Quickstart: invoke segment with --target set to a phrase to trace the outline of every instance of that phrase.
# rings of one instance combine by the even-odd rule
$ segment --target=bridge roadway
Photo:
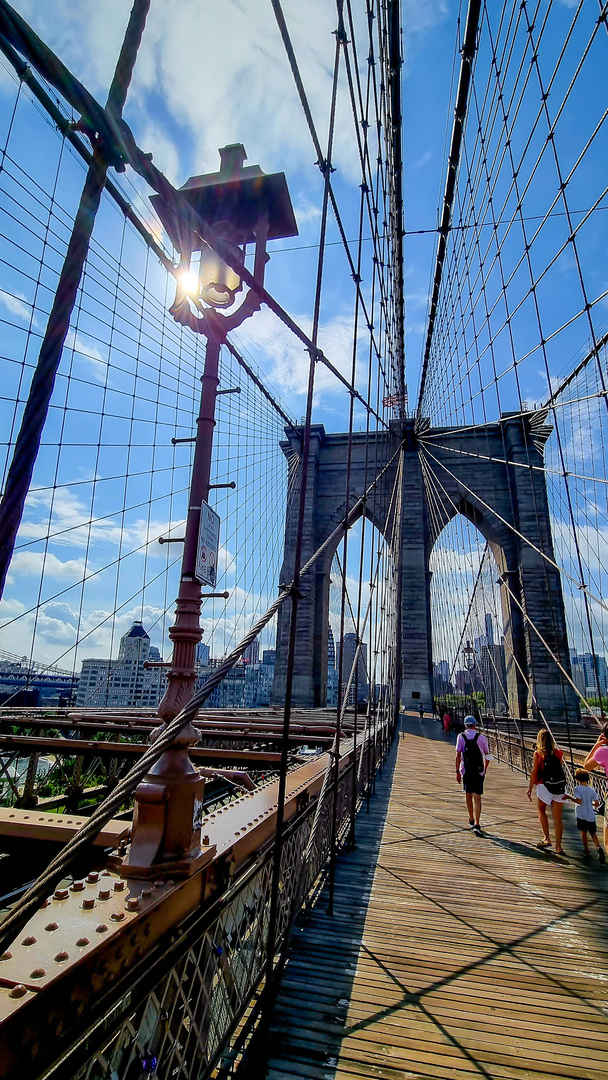
[[[566,809],[565,860],[535,850],[539,830],[534,809],[527,800],[525,778],[498,763],[491,764],[482,823],[486,834],[480,839],[468,830],[463,796],[454,781],[454,750],[432,721],[407,717],[367,816],[364,809],[358,816],[357,848],[339,861],[334,918],[327,916],[327,889],[297,924],[268,1043],[272,1050],[264,1074],[257,1059],[253,1072],[270,1080],[351,1080],[358,1077],[398,1080],[417,1077],[548,1080],[557,1077],[603,1080],[608,1077],[608,866],[582,864],[572,810]]]

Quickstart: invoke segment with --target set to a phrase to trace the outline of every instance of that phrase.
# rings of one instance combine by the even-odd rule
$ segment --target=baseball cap
[[[464,718],[464,725],[467,726],[476,726],[477,722],[474,716],[469,715]]]

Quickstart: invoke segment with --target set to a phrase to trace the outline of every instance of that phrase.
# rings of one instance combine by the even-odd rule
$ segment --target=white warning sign
[[[195,573],[200,585],[208,585],[215,586],[217,581],[217,567],[219,540],[220,516],[204,501],[201,508],[196,566]]]

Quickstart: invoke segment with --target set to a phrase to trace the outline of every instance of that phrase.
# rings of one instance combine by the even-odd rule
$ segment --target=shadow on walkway
[[[573,854],[567,861],[536,850],[535,815],[525,795],[525,779],[493,763],[485,805],[484,838],[477,838],[468,830],[463,796],[453,779],[454,746],[436,722],[405,716],[372,805],[357,818],[357,848],[338,860],[333,918],[327,915],[327,886],[297,923],[265,1054],[246,1075],[269,1080],[338,1080],[374,1076],[389,1080],[436,1077],[535,1080],[608,1080],[608,1002],[606,992],[608,874],[602,866],[583,867]],[[567,821],[567,850],[575,853],[575,826]]]

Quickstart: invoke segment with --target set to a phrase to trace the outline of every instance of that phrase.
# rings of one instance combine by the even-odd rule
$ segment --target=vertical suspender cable
[[[108,167],[101,143],[95,148],[82,192],[71,235],[33,377],[0,506],[0,596],[2,595],[33,472],[63,350],[105,182]],[[114,121],[121,116],[150,5],[150,0],[135,0],[108,95],[106,111]]]

